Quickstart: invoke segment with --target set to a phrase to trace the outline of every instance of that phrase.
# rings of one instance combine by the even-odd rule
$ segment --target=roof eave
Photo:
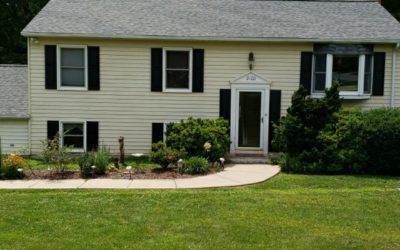
[[[28,120],[31,118],[28,116],[20,117],[4,116],[0,116],[0,120]]]
[[[33,32],[28,32],[24,31],[20,33],[26,37],[46,37],[69,38],[78,38],[101,39],[111,39],[146,40],[160,40],[183,41],[191,40],[192,41],[212,41],[227,42],[231,41],[246,42],[321,42],[325,43],[329,42],[342,43],[387,43],[396,44],[400,42],[400,38],[398,39],[359,39],[355,38],[343,39],[330,39],[308,38],[289,38],[282,37],[282,38],[250,37],[206,37],[204,36],[200,37],[168,36],[144,35],[132,36],[128,36],[118,35],[114,36],[97,34],[68,33],[55,33]]]

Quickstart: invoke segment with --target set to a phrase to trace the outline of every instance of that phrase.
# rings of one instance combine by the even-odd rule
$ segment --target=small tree
[[[60,142],[60,136],[58,132],[53,139],[49,139],[42,141],[42,157],[45,162],[54,166],[56,172],[63,174],[65,170],[67,165],[71,160],[71,155],[72,147],[61,147]]]

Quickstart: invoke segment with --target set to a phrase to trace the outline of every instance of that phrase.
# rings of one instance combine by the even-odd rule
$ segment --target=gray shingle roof
[[[26,65],[5,65],[0,64],[0,118],[29,118],[28,109],[28,90],[27,69]]]
[[[379,3],[367,1],[283,1],[233,0],[51,0],[21,33],[27,36],[67,36],[90,37],[183,39],[183,38],[213,40],[287,40],[374,42],[395,42],[400,41],[400,25]]]

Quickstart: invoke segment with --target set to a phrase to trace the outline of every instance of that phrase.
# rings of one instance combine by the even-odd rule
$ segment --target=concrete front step
[[[235,156],[229,158],[229,162],[235,164],[271,164],[271,160],[269,159],[265,156]]]

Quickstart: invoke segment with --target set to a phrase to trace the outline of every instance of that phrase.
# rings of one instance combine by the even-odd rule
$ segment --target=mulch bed
[[[131,169],[131,177],[127,169],[114,169],[107,171],[105,175],[97,175],[85,177],[86,179],[94,178],[125,179],[174,179],[191,178],[199,175],[180,174],[177,168],[170,168],[164,169],[160,168],[150,169]],[[24,179],[28,180],[39,179],[49,179],[53,180],[68,179],[78,179],[82,178],[80,171],[74,171],[68,170],[63,173],[57,173],[45,170],[28,170],[24,171],[25,176]],[[211,169],[207,174],[212,174],[218,171]]]

